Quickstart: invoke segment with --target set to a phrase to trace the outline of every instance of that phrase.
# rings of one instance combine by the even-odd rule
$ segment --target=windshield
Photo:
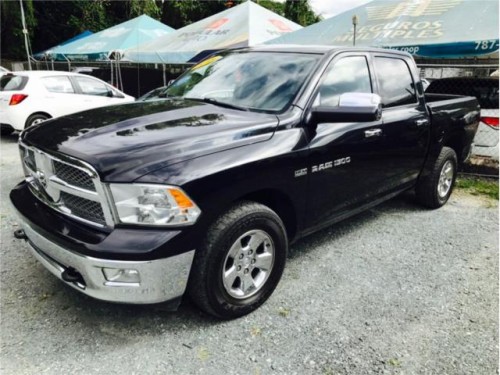
[[[171,85],[161,96],[203,100],[215,103],[223,104],[237,108],[279,112],[288,107],[311,72],[318,59],[317,55],[296,54],[292,53],[240,52],[213,56],[195,66]]]

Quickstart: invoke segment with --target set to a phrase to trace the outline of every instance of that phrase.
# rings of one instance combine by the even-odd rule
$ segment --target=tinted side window
[[[376,57],[375,60],[375,67],[378,77],[380,93],[382,100],[383,107],[390,107],[415,103],[417,102],[416,91],[409,68],[404,60],[396,58]]]
[[[103,83],[94,79],[85,77],[81,77],[77,76],[75,78],[79,85],[81,89],[83,94],[90,95],[103,96],[107,96],[109,91],[108,87]]]
[[[45,77],[41,79],[44,85],[49,92],[60,93],[74,93],[74,90],[70,80],[67,76],[55,76],[51,77]]]
[[[372,93],[371,81],[367,61],[364,56],[350,56],[339,60],[329,67],[325,73],[325,78],[320,86],[319,93],[319,104],[323,106],[338,106],[340,95],[349,92]]]

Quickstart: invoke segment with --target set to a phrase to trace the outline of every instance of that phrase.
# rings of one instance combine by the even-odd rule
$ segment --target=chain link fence
[[[181,75],[191,64],[141,64],[119,61],[94,61],[90,62],[80,61],[43,61],[31,60],[31,70],[44,70],[71,71],[91,75],[100,79],[114,86],[127,94],[137,98],[156,88],[167,85],[169,81],[176,78]],[[28,62],[13,62],[9,64],[4,65],[12,71],[29,70]]]
[[[451,65],[419,64],[420,74],[428,93],[435,93],[472,96],[477,98],[481,107],[481,121],[474,139],[470,162],[464,166],[464,171],[475,174],[498,175],[499,143],[499,91],[498,64],[470,65]]]

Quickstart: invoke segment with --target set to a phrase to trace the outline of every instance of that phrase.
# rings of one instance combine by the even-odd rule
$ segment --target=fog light
[[[140,275],[138,271],[134,269],[124,269],[106,268],[102,268],[104,276],[107,281],[123,283],[140,283]]]

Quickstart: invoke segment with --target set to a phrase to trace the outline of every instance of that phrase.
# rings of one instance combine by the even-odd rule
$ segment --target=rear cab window
[[[12,75],[8,74],[1,77],[0,82],[0,91],[19,91],[24,89],[28,81],[28,77],[16,75]]]

